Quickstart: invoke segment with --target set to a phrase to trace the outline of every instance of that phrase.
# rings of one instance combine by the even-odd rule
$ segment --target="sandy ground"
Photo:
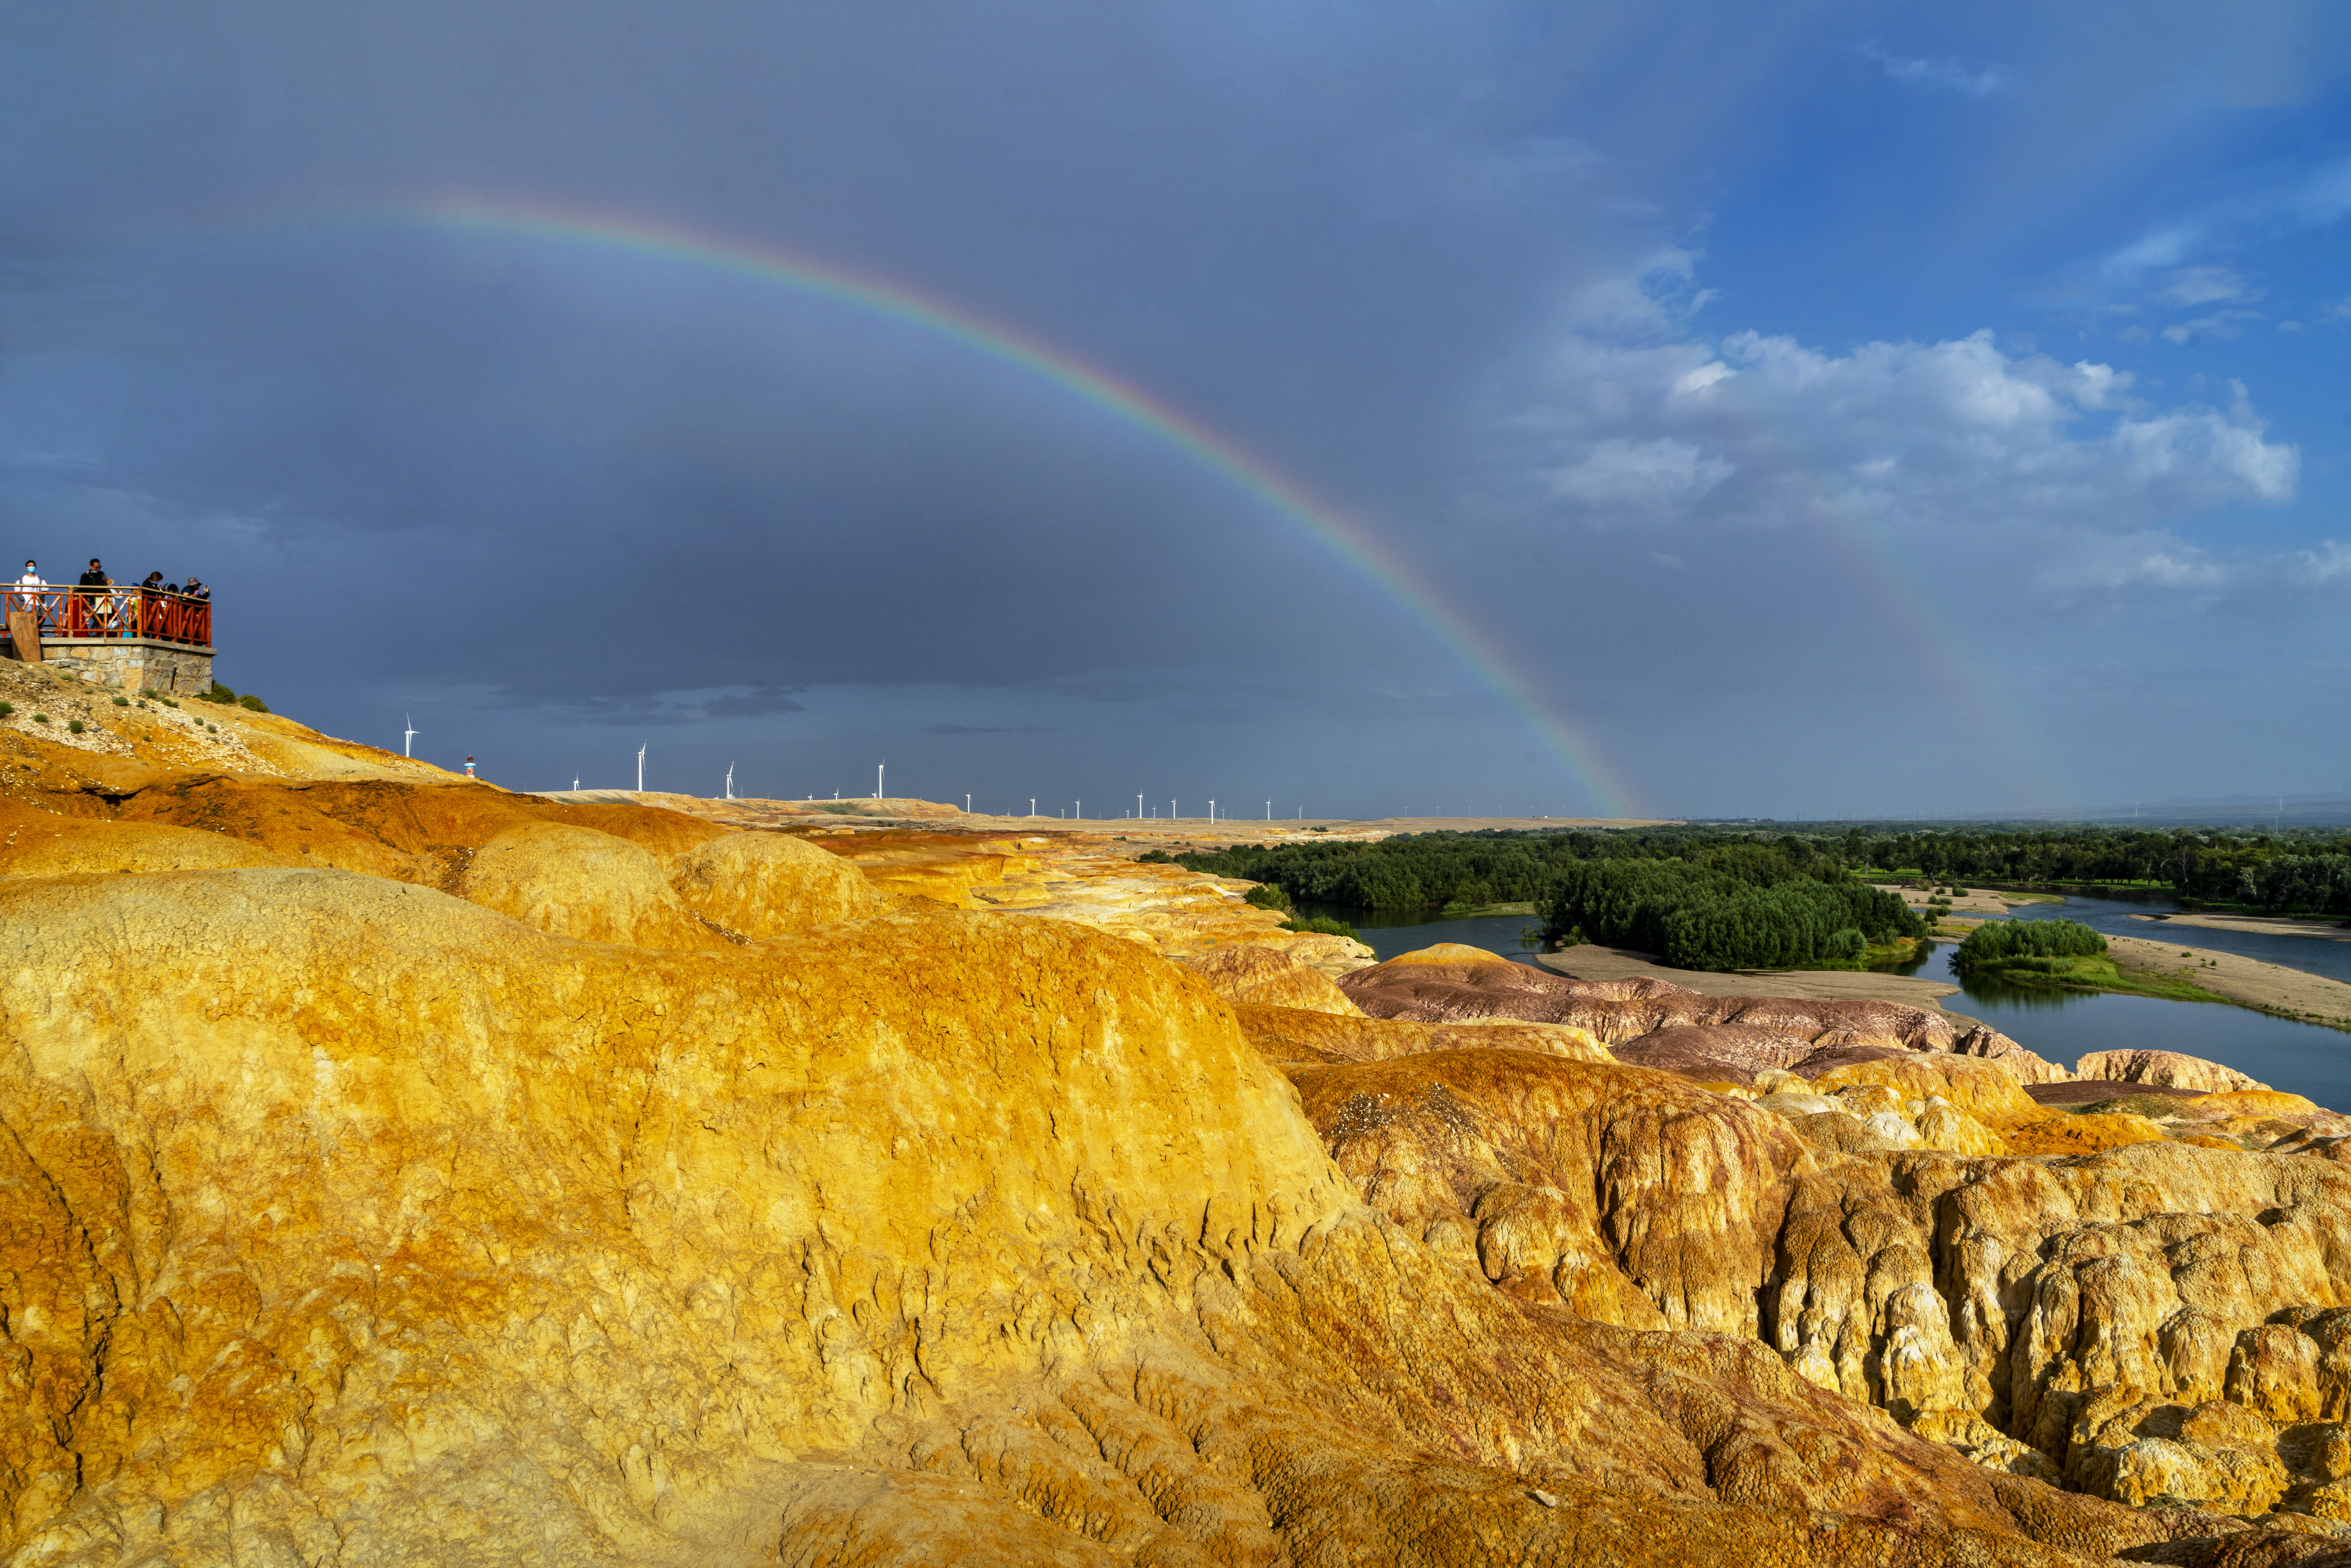
[[[2155,925],[2179,925],[2241,931],[2268,936],[2286,936],[2339,942],[2351,942],[2351,930],[2328,923],[2257,916],[2180,911],[2165,916],[2132,916]]]
[[[1635,951],[1587,945],[1537,956],[1536,963],[1575,979],[1597,981],[1638,977],[1656,977],[1706,995],[1787,997],[1807,999],[1878,999],[1939,1010],[1938,998],[1958,993],[1958,988],[1946,981],[1863,971],[1750,971],[1725,973],[1686,971],[1661,966],[1651,956]]]
[[[1950,913],[1957,915],[2002,915],[2010,909],[2032,903],[2051,901],[2045,896],[2037,897],[1984,890],[1968,890],[1950,898]],[[1902,895],[1907,904],[1923,912],[1932,894],[1900,883],[1876,883],[1871,885]]]
[[[2204,949],[2191,950],[2149,938],[2109,937],[2110,951],[2118,965],[2189,981],[2242,1006],[2351,1031],[2351,984],[2264,961]]]

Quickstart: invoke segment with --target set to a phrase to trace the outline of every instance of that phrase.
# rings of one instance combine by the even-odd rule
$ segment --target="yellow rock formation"
[[[669,868],[661,858],[635,842],[594,830],[549,822],[534,822],[501,831],[472,855],[458,889],[465,898],[542,931],[592,941],[684,951],[707,950],[724,945],[724,939],[701,922],[670,885]]]
[[[125,763],[107,783],[49,756],[0,822],[0,1562],[21,1566],[490,1563],[1010,1564],[1850,1563],[2274,1563],[2351,1511],[2350,1124],[2286,1094],[2171,1095],[2146,1115],[2047,1108],[1917,1018],[1782,998],[1696,998],[1644,989],[1571,996],[1526,967],[1439,952],[1343,994],[1323,973],[1359,956],[1287,941],[1220,880],[1125,862],[1108,845],[789,838],[634,802],[560,802],[381,775],[281,779]],[[1733,1030],[1740,1051],[1804,1047],[1810,1079],[1763,1064],[1719,1093],[1681,1073],[1619,1062],[1587,1024],[1476,1011],[1477,992],[1571,1000],[1613,1028]],[[1443,1017],[1364,1018],[1344,998],[1426,987]]]
[[[1280,1062],[1343,1062],[1382,1061],[1434,1051],[1480,1049],[1521,1051],[1593,1062],[1610,1062],[1614,1058],[1586,1031],[1556,1025],[1525,1024],[1514,1021],[1434,1024],[1372,1019],[1320,1009],[1242,1003],[1235,1009],[1241,1026],[1252,1044],[1270,1061]]]
[[[1298,1009],[1354,1018],[1364,1016],[1328,976],[1300,962],[1285,951],[1249,945],[1217,948],[1184,961],[1186,967],[1202,976],[1217,994],[1231,1002],[1284,1009]]]
[[[756,940],[818,928],[881,912],[883,902],[871,883],[852,865],[799,839],[768,832],[737,831],[677,856],[671,872],[671,882],[680,898],[695,915],[734,935]]]
[[[2268,1086],[2222,1064],[2179,1053],[2159,1051],[2119,1051],[2086,1054],[2077,1061],[2075,1071],[2082,1079],[2106,1080],[2219,1092],[2268,1090]]]
[[[2169,1135],[2163,1125],[2144,1116],[2129,1113],[2080,1113],[2047,1117],[2007,1129],[2011,1154],[2062,1155],[2086,1154],[2147,1141],[2161,1141]]]

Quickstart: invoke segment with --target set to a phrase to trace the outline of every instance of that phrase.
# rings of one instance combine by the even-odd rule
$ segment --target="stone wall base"
[[[141,639],[44,639],[41,647],[42,660],[99,685],[131,691],[151,690],[172,696],[191,696],[211,691],[214,652]]]

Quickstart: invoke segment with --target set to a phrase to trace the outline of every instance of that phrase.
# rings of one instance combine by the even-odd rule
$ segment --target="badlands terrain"
[[[2058,1065],[1933,1009],[1866,998],[1708,995],[1646,975],[1586,980],[1447,947],[1376,964],[1351,942],[1283,933],[1232,883],[1131,860],[1113,834],[852,826],[751,803],[519,796],[243,711],[115,710],[39,670],[0,666],[0,1046],[1,1563],[33,1564],[2329,1564],[2351,1552],[2351,1121],[2193,1058],[2137,1052]],[[29,718],[94,708],[80,737]]]

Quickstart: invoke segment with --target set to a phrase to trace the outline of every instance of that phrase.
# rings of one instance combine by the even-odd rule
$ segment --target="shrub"
[[[1174,857],[1158,849],[1152,849],[1135,857],[1136,863],[1166,864],[1179,863]]]
[[[1867,948],[1866,939],[1861,931],[1855,927],[1844,927],[1832,933],[1825,945],[1825,956],[1834,961],[1858,962],[1865,956]]]
[[[4,718],[12,715],[15,711],[13,704],[5,701],[0,701],[0,718]]]
[[[1251,905],[1275,911],[1289,911],[1291,907],[1291,901],[1289,895],[1279,884],[1268,883],[1252,887],[1245,896],[1245,901]]]
[[[1292,918],[1283,922],[1280,929],[1290,932],[1340,936],[1353,939],[1357,937],[1356,929],[1352,924],[1326,917],[1314,917],[1306,919]]]
[[[254,712],[266,714],[270,711],[266,705],[256,695],[249,693],[238,696],[235,700],[237,706]]]
[[[49,716],[45,713],[37,711],[33,716],[35,722],[45,725],[51,722]]]
[[[77,717],[68,721],[67,727],[70,733],[78,735],[83,733],[85,729],[84,722]]]
[[[1954,967],[1991,967],[2045,973],[2062,973],[2070,967],[2068,959],[2103,955],[2107,951],[2106,938],[2090,927],[2072,919],[1994,921],[1980,926],[1962,941],[1953,960]]]
[[[117,695],[111,699],[114,706],[129,707],[131,700],[122,695]]]
[[[232,688],[215,680],[208,692],[198,694],[200,699],[218,704],[234,703],[237,698],[237,695]]]
[[[168,697],[159,699],[163,706],[176,710],[179,706],[175,700]]]

